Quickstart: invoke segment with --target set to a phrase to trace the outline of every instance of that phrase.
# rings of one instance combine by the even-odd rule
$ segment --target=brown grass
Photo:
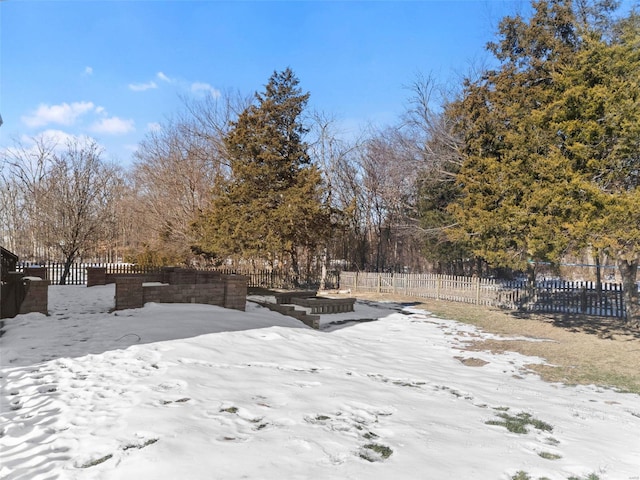
[[[488,350],[495,352],[511,351],[544,358],[549,365],[530,365],[529,367],[547,381],[569,384],[593,384],[626,392],[640,393],[640,330],[628,327],[620,319],[558,314],[531,315],[466,304],[386,295],[364,294],[357,297],[373,300],[405,302],[432,312],[437,317],[459,321],[477,326],[484,331],[505,336],[522,336],[550,341],[536,342],[512,340],[477,340],[468,349],[477,351]]]

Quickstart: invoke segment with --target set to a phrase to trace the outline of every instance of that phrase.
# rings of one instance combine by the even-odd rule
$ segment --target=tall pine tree
[[[640,81],[640,15],[633,12],[616,22],[607,36],[597,31],[588,31],[584,34],[580,51],[569,68],[557,73],[558,98],[549,110],[550,128],[558,133],[560,148],[571,169],[581,177],[582,186],[579,214],[573,218],[569,232],[571,237],[608,254],[616,259],[623,282],[628,321],[640,324],[640,307],[636,282],[640,255]],[[591,192],[587,200],[585,192]]]
[[[633,12],[606,31],[580,22],[570,0],[540,0],[533,2],[534,12],[528,22],[519,17],[507,18],[501,23],[501,41],[490,48],[501,62],[499,70],[487,72],[479,81],[467,82],[461,99],[449,105],[447,111],[457,122],[458,131],[464,136],[464,162],[457,177],[462,194],[449,210],[458,222],[455,233],[473,246],[474,252],[493,264],[524,270],[531,260],[559,261],[566,252],[578,252],[588,247],[605,252],[617,259],[624,285],[628,320],[640,323],[636,276],[640,258],[640,157],[638,153],[640,138],[640,27],[637,14]]]
[[[527,22],[519,16],[505,18],[500,25],[500,42],[488,46],[501,63],[498,69],[486,72],[480,80],[466,82],[462,98],[448,106],[447,113],[456,123],[457,130],[464,140],[464,162],[457,176],[462,192],[461,198],[449,208],[459,226],[451,231],[453,238],[470,243],[475,254],[487,260],[491,265],[529,271],[530,275],[535,275],[531,261],[558,261],[568,246],[562,220],[570,206],[562,200],[573,179],[556,147],[555,132],[547,128],[546,107],[555,100],[554,72],[572,59],[578,49],[577,27],[570,0],[534,1],[534,13]]]
[[[300,119],[309,98],[309,93],[303,93],[299,86],[299,81],[290,68],[280,72],[274,72],[262,93],[256,93],[255,102],[242,112],[224,140],[229,157],[230,176],[217,182],[210,207],[202,216],[196,226],[200,239],[199,249],[221,259],[233,256],[251,260],[259,259],[268,261],[273,265],[289,265],[295,275],[299,274],[299,256],[302,251],[312,252],[325,242],[331,231],[330,213],[324,202],[321,176],[316,166],[312,164],[303,137],[307,131]]]

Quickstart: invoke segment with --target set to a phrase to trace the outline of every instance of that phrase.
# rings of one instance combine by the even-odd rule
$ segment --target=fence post
[[[476,283],[476,293],[475,304],[478,305],[480,304],[480,279],[479,277],[475,277],[474,279]]]
[[[378,273],[378,278],[377,293],[381,293],[381,286],[382,280],[381,275],[382,274]]]

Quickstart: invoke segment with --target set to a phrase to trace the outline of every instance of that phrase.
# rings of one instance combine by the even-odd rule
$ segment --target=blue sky
[[[57,135],[90,135],[106,148],[106,157],[128,166],[138,143],[152,127],[177,114],[183,106],[181,96],[197,97],[230,89],[249,94],[262,89],[273,71],[292,67],[304,90],[311,92],[309,107],[334,115],[349,134],[369,124],[380,126],[394,122],[406,107],[409,93],[406,88],[419,74],[432,75],[444,85],[455,86],[473,65],[481,65],[490,59],[483,46],[493,38],[500,18],[525,8],[529,3],[518,0],[435,1],[258,1],[50,1],[8,0],[0,2],[0,112],[5,123],[0,129],[0,148],[49,130]]]

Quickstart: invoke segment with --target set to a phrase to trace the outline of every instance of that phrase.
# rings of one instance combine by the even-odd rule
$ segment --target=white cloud
[[[154,89],[158,88],[157,84],[153,81],[149,81],[151,82],[134,84],[129,84],[129,89],[133,91],[145,91],[150,89]]]
[[[130,119],[126,120],[113,116],[115,117],[104,118],[99,121],[94,123],[90,128],[91,131],[95,133],[118,135],[119,134],[125,134],[135,130],[134,121]]]
[[[22,117],[23,123],[30,127],[38,127],[53,123],[64,125],[72,125],[78,117],[91,111],[95,108],[93,102],[74,102],[70,104],[64,103],[57,105],[40,104],[36,110],[31,114]]]
[[[196,94],[207,93],[211,95],[216,98],[220,96],[220,91],[211,86],[210,84],[201,82],[192,83],[190,88],[191,92]]]
[[[160,70],[156,74],[155,79],[159,82],[174,85],[182,90],[187,90],[196,95],[210,95],[217,99],[221,94],[221,92],[208,83],[204,82],[193,82],[180,78],[174,78],[170,77]],[[150,89],[160,88],[163,85],[160,85],[151,79],[148,83],[129,84],[129,89],[133,91],[144,91]]]
[[[93,73],[93,68],[89,66],[85,67],[83,74],[86,76],[91,76]]]
[[[0,154],[4,155],[10,158],[20,159],[24,162],[31,162],[40,157],[43,150],[52,153],[63,153],[69,143],[79,142],[81,144],[87,144],[96,140],[91,137],[86,135],[77,135],[57,129],[47,129],[33,136],[25,134],[20,136],[20,142],[18,146],[12,146],[4,149],[0,148]]]
[[[157,75],[157,77],[158,79],[168,83],[173,83],[174,81],[174,80],[170,78],[162,72],[158,72]]]
[[[76,135],[68,133],[64,131],[55,129],[47,129],[39,134],[38,137],[46,141],[55,144],[60,148],[70,142],[82,139]]]

